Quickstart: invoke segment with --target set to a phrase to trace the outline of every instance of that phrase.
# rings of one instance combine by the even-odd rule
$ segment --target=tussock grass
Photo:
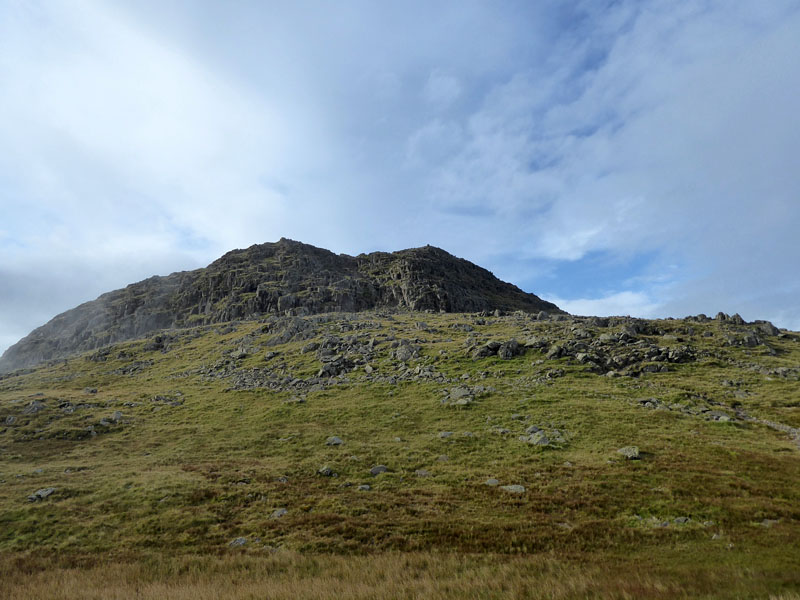
[[[516,557],[485,555],[426,553],[401,554],[393,553],[368,556],[304,555],[280,551],[267,557],[233,556],[222,557],[186,556],[180,558],[144,557],[136,563],[86,559],[83,564],[54,564],[29,557],[6,557],[0,567],[4,585],[4,598],[15,600],[46,597],[54,599],[193,599],[325,599],[344,598],[364,599],[523,598],[569,599],[574,598],[630,599],[635,598],[729,598],[758,597],[793,600],[800,596],[780,589],[797,584],[797,574],[733,569],[724,564],[712,569],[677,559],[667,569],[655,561],[633,564],[602,557],[598,562],[557,559],[547,555]]]

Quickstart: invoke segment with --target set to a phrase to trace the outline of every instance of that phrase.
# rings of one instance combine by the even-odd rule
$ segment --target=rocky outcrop
[[[276,243],[267,243],[229,252],[205,268],[162,277],[157,276],[108,293],[59,315],[8,349],[0,359],[0,373],[147,335],[161,329],[190,327],[275,314],[301,315],[330,312],[352,312],[382,308],[443,311],[447,312],[514,311],[562,313],[558,307],[497,278],[486,270],[437,248],[429,246],[390,253],[378,252],[356,256],[341,255],[292,240],[282,239]]]

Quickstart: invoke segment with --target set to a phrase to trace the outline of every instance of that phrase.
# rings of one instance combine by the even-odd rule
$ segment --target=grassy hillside
[[[500,317],[459,314],[360,313],[233,323],[163,334],[0,378],[0,576],[10,597],[133,597],[255,597],[664,597],[800,597],[800,436],[800,336],[734,320],[535,320],[521,314]]]

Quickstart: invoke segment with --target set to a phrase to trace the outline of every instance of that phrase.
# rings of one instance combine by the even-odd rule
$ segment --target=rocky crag
[[[302,316],[312,314],[394,308],[420,311],[449,312],[512,311],[563,313],[558,307],[497,278],[485,269],[431,246],[388,253],[378,252],[356,256],[341,255],[292,240],[282,239],[276,243],[267,243],[229,252],[205,268],[153,277],[106,294],[57,316],[8,349],[0,359],[0,372],[6,372],[147,335],[158,330],[190,327],[274,315]]]

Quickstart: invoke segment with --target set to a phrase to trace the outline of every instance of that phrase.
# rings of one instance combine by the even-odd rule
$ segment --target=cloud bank
[[[348,253],[433,244],[487,267],[500,276],[578,313],[673,316],[722,310],[800,330],[797,225],[800,221],[800,122],[795,113],[800,93],[800,2],[743,3],[655,1],[506,3],[494,7],[480,2],[292,3],[7,2],[0,5],[0,135],[9,149],[0,156],[0,349],[60,311],[143,277],[203,266],[225,251],[285,236]]]

